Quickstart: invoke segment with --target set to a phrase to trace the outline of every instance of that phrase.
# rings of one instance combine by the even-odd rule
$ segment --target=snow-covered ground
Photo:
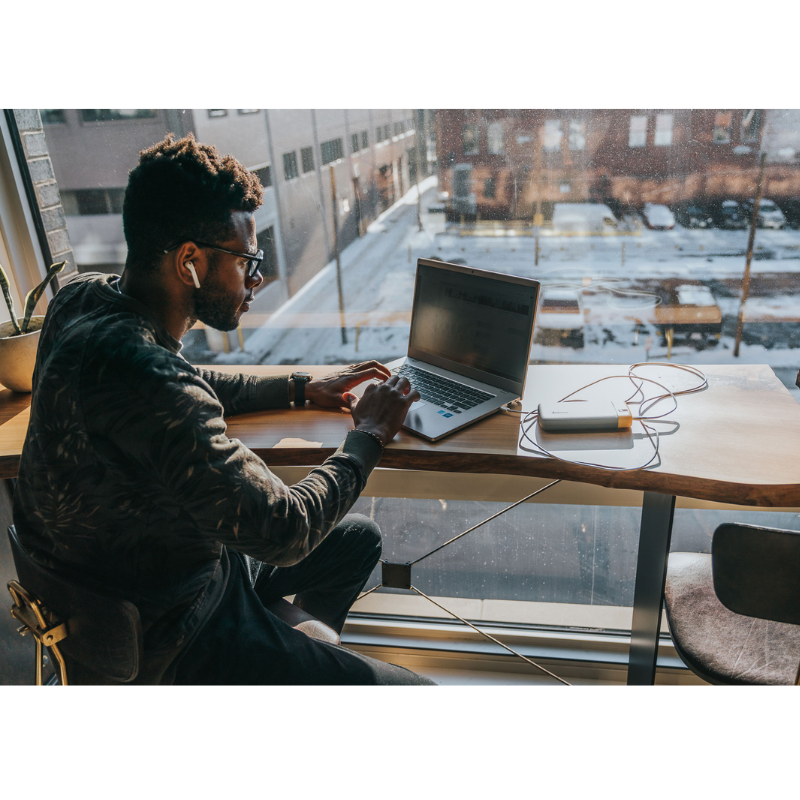
[[[745,313],[745,331],[739,358],[733,359],[733,343],[748,236],[747,231],[673,229],[669,231],[638,230],[610,236],[560,236],[544,228],[539,239],[539,264],[535,264],[536,241],[525,231],[502,230],[496,227],[447,225],[443,214],[426,211],[436,200],[435,178],[422,183],[422,231],[418,231],[415,188],[371,225],[366,234],[342,252],[346,344],[342,342],[334,263],[330,264],[256,330],[247,333],[244,351],[213,355],[195,346],[187,348],[187,358],[230,363],[336,364],[371,358],[387,361],[406,353],[417,257],[436,256],[446,261],[461,260],[471,266],[537,278],[544,284],[568,288],[580,294],[585,323],[582,346],[558,346],[535,343],[530,356],[532,362],[624,363],[665,357],[668,349],[654,327],[635,323],[646,319],[658,301],[654,289],[665,279],[676,278],[708,285],[723,316],[723,336],[711,346],[706,340],[687,343],[676,342],[670,357],[692,363],[765,363],[783,369],[800,367],[800,230],[757,230],[751,269],[753,280]]]

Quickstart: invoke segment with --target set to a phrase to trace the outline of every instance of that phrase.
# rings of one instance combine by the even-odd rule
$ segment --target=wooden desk
[[[800,407],[767,365],[704,366],[710,384],[706,391],[680,397],[678,410],[657,426],[661,434],[660,463],[646,470],[613,472],[557,461],[533,454],[519,440],[520,415],[501,412],[434,444],[402,431],[385,451],[380,467],[410,470],[516,475],[565,480],[644,492],[636,578],[628,683],[653,683],[664,586],[676,495],[703,500],[763,507],[800,507]],[[238,416],[228,419],[228,436],[238,438],[273,467],[319,464],[337,448],[352,425],[349,413],[309,408],[302,410],[280,410]],[[545,446],[563,457],[627,467],[644,463],[653,451],[648,439],[634,428],[634,433],[575,434],[546,437]],[[600,365],[560,366],[530,366],[523,407],[526,411],[544,400],[555,399],[604,375],[625,374],[627,367]],[[28,422],[30,397],[0,390],[0,477],[15,477]],[[678,371],[651,366],[640,372],[675,389],[690,385],[694,379]],[[216,370],[254,374],[287,374],[287,366],[212,367]],[[629,397],[633,387],[621,380],[599,385],[619,398]],[[328,373],[332,367],[298,366],[316,376]]]

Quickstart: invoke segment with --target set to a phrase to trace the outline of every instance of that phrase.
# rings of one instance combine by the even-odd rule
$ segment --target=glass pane
[[[800,280],[800,110],[635,109],[260,110],[251,114],[220,110],[56,110],[41,111],[75,257],[81,271],[123,272],[127,251],[121,219],[125,183],[139,153],[173,131],[219,147],[260,177],[265,203],[254,213],[264,279],[238,331],[226,335],[199,325],[185,336],[183,354],[194,364],[276,364],[348,364],[373,358],[386,363],[407,354],[417,258],[428,257],[541,280],[543,287],[529,360],[530,364],[628,364],[650,360],[695,364],[767,363],[793,395],[800,358]],[[513,612],[535,618],[544,603],[564,605],[562,620],[588,619],[577,611],[604,606],[601,626],[617,627],[624,608],[629,615],[639,509],[526,504],[422,563],[419,588],[449,597],[533,604]],[[441,542],[502,507],[484,499],[430,500],[362,497],[356,508],[380,521],[387,555],[401,560]],[[728,512],[677,512],[674,546],[707,549],[713,529]],[[749,296],[744,308],[739,357],[734,355],[750,224],[756,224]],[[753,207],[761,151],[766,153],[763,199],[757,219]],[[751,518],[775,527],[795,525],[794,517],[762,514]],[[333,266],[338,242],[341,268],[341,298]],[[336,177],[336,199],[331,196],[330,167]],[[344,337],[340,328],[339,303],[344,307]]]

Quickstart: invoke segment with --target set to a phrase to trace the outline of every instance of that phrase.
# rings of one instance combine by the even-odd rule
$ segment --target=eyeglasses
[[[191,240],[194,244],[204,248],[210,249],[239,257],[248,260],[247,272],[248,276],[252,279],[259,270],[264,257],[264,251],[260,249],[254,254],[250,253],[240,253],[229,249],[195,240]],[[166,254],[180,246],[181,242],[163,250],[162,252]]]

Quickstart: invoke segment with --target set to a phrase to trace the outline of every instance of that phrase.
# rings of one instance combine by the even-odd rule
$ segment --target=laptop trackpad
[[[418,410],[427,405],[426,401],[420,400],[413,403],[409,408],[409,413]]]

